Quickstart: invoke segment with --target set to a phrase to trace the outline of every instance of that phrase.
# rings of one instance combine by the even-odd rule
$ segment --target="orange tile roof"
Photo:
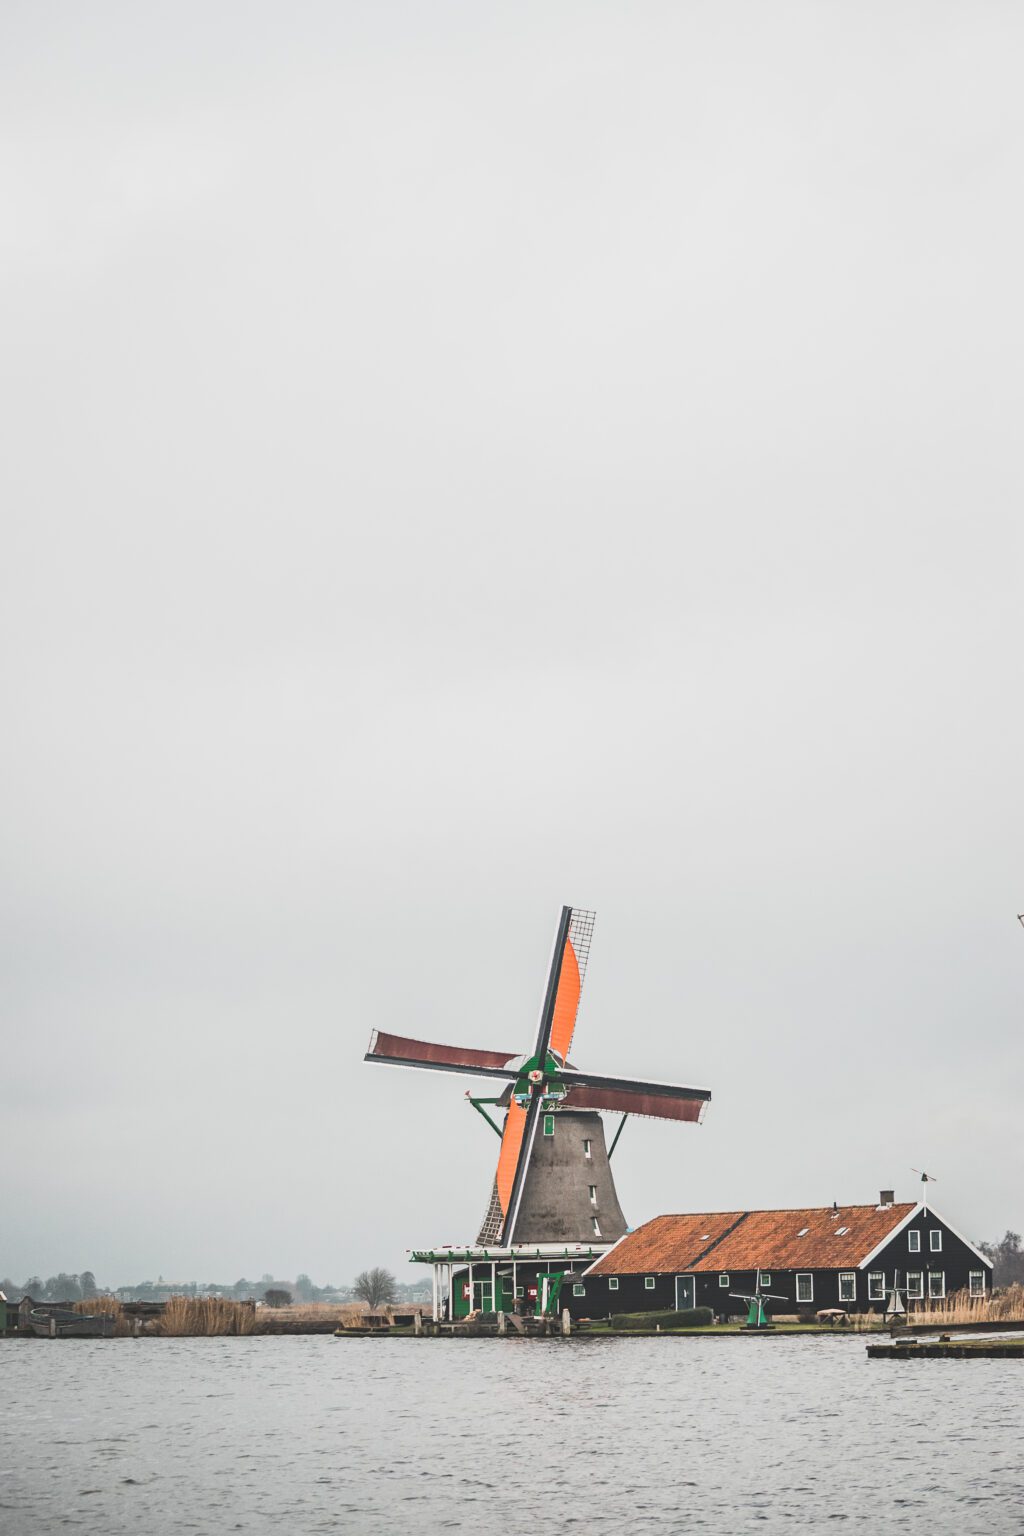
[[[881,1208],[871,1205],[784,1210],[668,1215],[656,1217],[623,1239],[588,1271],[600,1275],[639,1273],[726,1272],[731,1271],[854,1268],[916,1208],[911,1202]]]

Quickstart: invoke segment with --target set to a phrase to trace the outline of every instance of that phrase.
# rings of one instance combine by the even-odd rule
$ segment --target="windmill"
[[[747,1322],[743,1327],[748,1330],[770,1329],[773,1325],[768,1322],[765,1303],[771,1299],[783,1301],[788,1299],[762,1288],[761,1271],[756,1272],[754,1294],[736,1293],[729,1292],[730,1299],[738,1299],[748,1304]]]
[[[579,1071],[569,1060],[595,918],[594,912],[565,906],[561,910],[532,1053],[523,1057],[507,1051],[440,1045],[374,1030],[365,1061],[500,1080],[506,1086],[496,1099],[469,1099],[490,1120],[481,1106],[490,1102],[505,1111],[503,1128],[491,1123],[502,1138],[489,1208],[477,1241],[506,1246],[524,1242],[613,1240],[627,1231],[611,1178],[600,1110],[639,1116],[698,1123],[711,1096],[708,1090]]]
[[[894,1270],[893,1284],[885,1289],[886,1304],[882,1320],[889,1322],[894,1322],[898,1319],[905,1318],[907,1310],[904,1299],[904,1292],[906,1288],[900,1285],[900,1270]]]

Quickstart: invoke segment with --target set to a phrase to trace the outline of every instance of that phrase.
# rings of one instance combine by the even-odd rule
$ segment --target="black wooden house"
[[[743,1211],[658,1216],[620,1239],[574,1283],[568,1303],[575,1317],[601,1318],[616,1313],[709,1306],[717,1316],[736,1316],[746,1309],[735,1293],[752,1293],[755,1287],[785,1299],[771,1302],[771,1312],[803,1313],[835,1308],[849,1312],[884,1311],[889,1290],[898,1285],[909,1309],[961,1292],[982,1298],[991,1290],[992,1263],[926,1203],[895,1203],[891,1191],[883,1191],[879,1204],[787,1210]]]

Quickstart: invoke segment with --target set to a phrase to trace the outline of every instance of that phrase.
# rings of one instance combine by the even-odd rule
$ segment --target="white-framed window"
[[[921,1234],[919,1229],[908,1229],[908,1251],[913,1253],[920,1252],[921,1246]]]
[[[581,1283],[576,1282],[573,1286],[573,1295],[577,1297],[585,1296],[585,1286]]]
[[[522,1286],[517,1286],[515,1289],[515,1294],[516,1298],[523,1298],[525,1295],[525,1288]]]
[[[836,1230],[836,1235],[845,1235],[849,1230],[848,1226],[839,1226]]]
[[[809,1273],[798,1273],[796,1277],[796,1303],[811,1303],[813,1299],[813,1275]]]
[[[885,1297],[885,1277],[884,1272],[868,1272],[868,1301],[883,1301]]]
[[[723,1289],[728,1289],[730,1282],[729,1274],[724,1274],[719,1274],[718,1281],[719,1287]]]
[[[770,1273],[759,1272],[758,1277],[758,1287],[764,1289],[769,1288],[772,1282]]]
[[[589,1193],[590,1203],[596,1206],[597,1202],[597,1186],[589,1185]]]
[[[586,1159],[591,1159],[592,1155],[592,1143],[590,1139],[583,1139],[583,1154]]]
[[[619,1288],[619,1281],[618,1277],[608,1277],[608,1288],[612,1291],[617,1291]]]
[[[856,1300],[856,1272],[839,1272],[839,1302],[851,1302]]]
[[[924,1298],[924,1283],[923,1272],[908,1272],[906,1277],[907,1283],[907,1300],[919,1300]]]
[[[971,1271],[969,1275],[969,1293],[971,1297],[983,1297],[985,1294],[985,1271]]]
[[[809,1231],[809,1227],[802,1228],[797,1234],[798,1237],[802,1237],[808,1235]]]
[[[945,1273],[940,1271],[928,1271],[928,1299],[943,1299],[945,1295]]]
[[[601,1237],[601,1230],[599,1224],[598,1219],[595,1215],[592,1219],[593,1234],[597,1237]]]
[[[655,1288],[655,1279],[652,1275],[645,1277],[645,1289],[652,1290]]]
[[[942,1233],[940,1229],[931,1229],[929,1232],[929,1247],[931,1252],[942,1252]]]
[[[554,1114],[544,1114],[543,1132],[544,1136],[554,1136]]]

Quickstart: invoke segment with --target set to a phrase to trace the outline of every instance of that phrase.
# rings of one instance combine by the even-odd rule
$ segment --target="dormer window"
[[[805,1227],[798,1232],[798,1237],[803,1237],[809,1234],[809,1228]]]
[[[846,1225],[836,1228],[836,1235],[844,1235],[850,1230]]]

